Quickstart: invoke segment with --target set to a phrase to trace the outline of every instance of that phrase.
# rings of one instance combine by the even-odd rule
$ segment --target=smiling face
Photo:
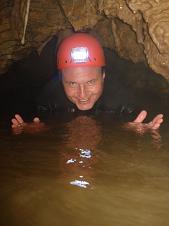
[[[104,81],[105,74],[103,74],[101,68],[95,67],[73,67],[71,68],[63,69],[62,72],[62,81],[65,93],[69,100],[76,105],[79,110],[87,110],[91,109],[102,94],[103,91]]]

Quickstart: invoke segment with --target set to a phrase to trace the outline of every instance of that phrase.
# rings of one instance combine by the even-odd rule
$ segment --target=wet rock
[[[156,72],[162,75],[169,80],[169,28],[168,24],[169,20],[169,4],[168,0],[142,0],[144,1],[136,0],[70,0],[71,1],[61,0],[53,1],[37,0],[33,1],[27,0],[13,0],[9,1],[1,0],[0,7],[0,34],[1,38],[0,47],[0,73],[5,72],[13,62],[30,54],[32,48],[42,51],[45,44],[54,35],[59,35],[60,31],[71,29],[77,31],[81,30],[90,31],[98,36],[104,46],[116,50],[120,56],[126,59],[130,59],[134,62],[143,62],[148,65]]]

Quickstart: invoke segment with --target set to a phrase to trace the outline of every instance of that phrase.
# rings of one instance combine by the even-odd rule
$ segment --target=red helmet
[[[88,34],[84,33],[74,33],[74,34],[64,39],[61,43],[58,49],[57,56],[57,61],[58,69],[63,70],[61,69],[72,67],[91,66],[100,67],[105,66],[105,59],[103,49],[100,44],[96,38]]]

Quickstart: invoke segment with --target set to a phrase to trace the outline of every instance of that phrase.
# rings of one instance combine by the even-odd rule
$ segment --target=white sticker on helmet
[[[89,55],[88,48],[84,47],[75,47],[77,48],[73,48],[71,52],[71,56],[72,60],[76,63],[81,63],[89,61]]]

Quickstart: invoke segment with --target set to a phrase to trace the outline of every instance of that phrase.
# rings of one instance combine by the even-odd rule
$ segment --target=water
[[[162,127],[159,134],[148,133],[144,135],[140,135],[133,132],[124,130],[121,124],[107,119],[102,121],[88,116],[81,116],[66,122],[53,121],[50,130],[39,134],[20,134],[16,135],[12,134],[11,130],[2,127],[0,131],[0,150],[1,154],[0,163],[0,200],[1,204],[0,211],[0,226],[52,226],[56,225],[71,226],[84,226],[88,225],[97,226],[107,226],[111,225],[126,226],[134,226],[138,225],[151,226],[165,226],[169,225],[168,219],[169,205],[169,137],[167,125]]]

